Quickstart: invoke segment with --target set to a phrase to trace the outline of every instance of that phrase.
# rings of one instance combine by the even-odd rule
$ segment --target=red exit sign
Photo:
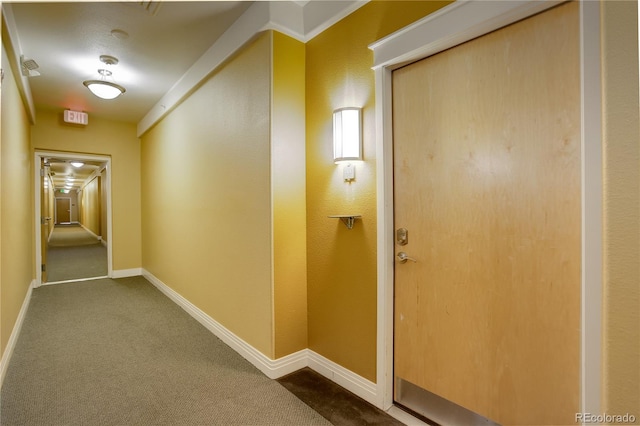
[[[68,123],[86,125],[88,124],[88,114],[80,111],[64,110],[64,122]]]

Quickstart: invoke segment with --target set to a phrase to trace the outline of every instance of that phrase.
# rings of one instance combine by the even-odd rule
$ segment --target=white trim
[[[378,245],[378,299],[377,364],[378,408],[389,409],[393,403],[393,361],[392,357],[393,333],[393,218],[391,80],[392,70],[412,61],[421,59],[559,4],[555,1],[484,2],[480,0],[470,0],[457,2],[371,45],[374,54],[376,117]],[[601,280],[602,262],[602,201],[601,104],[599,2],[582,1],[580,5],[581,37],[583,171],[582,178],[583,197],[582,288],[582,358],[581,411],[586,412],[600,412],[601,374],[601,318],[602,296]]]
[[[33,171],[34,181],[34,209],[35,241],[35,287],[42,285],[42,276],[41,265],[42,261],[41,220],[41,202],[40,198],[41,182],[40,169],[41,159],[47,157],[52,157],[66,159],[80,159],[88,161],[99,161],[105,163],[106,177],[105,188],[106,186],[107,236],[108,276],[111,277],[113,273],[113,238],[111,178],[111,156],[74,153],[51,151],[35,150],[34,155]]]
[[[45,286],[70,283],[82,282],[99,280],[103,279],[107,279],[110,277],[106,276],[96,276],[98,277],[79,278],[67,280],[56,281],[48,282],[41,284],[41,286]]]
[[[373,68],[386,67],[396,68],[410,62],[429,56],[470,40],[552,7],[565,0],[523,1],[506,1],[488,2],[480,0],[463,0],[457,1],[410,25],[368,46],[374,51],[374,63]]]
[[[374,405],[377,403],[377,388],[376,384],[362,377],[334,362],[322,356],[311,350],[308,350],[309,358],[309,367],[320,374],[329,379],[368,402]]]
[[[268,22],[268,14],[269,6],[267,2],[255,2],[187,71],[161,99],[157,102],[138,124],[137,129],[137,134],[139,138],[188,96],[208,76],[219,67],[239,49],[263,29]]]
[[[91,230],[84,225],[84,224],[78,222],[74,222],[76,223],[87,232],[92,236],[99,242],[106,247],[106,241],[102,239],[102,237],[96,234]]]
[[[229,330],[178,293],[172,289],[151,273],[145,269],[142,269],[142,275],[163,293],[183,309],[190,315],[211,332],[266,375],[271,378],[276,378],[302,367],[297,367],[291,371],[292,366],[304,365],[300,361],[300,354],[296,353],[287,358],[276,361],[272,360]],[[281,375],[281,370],[284,371]]]
[[[5,3],[1,4],[2,10],[2,23],[6,29],[8,37],[5,37],[2,41],[6,51],[14,76],[30,122],[31,124],[35,124],[36,115],[35,110],[35,106],[28,78],[22,74],[21,67],[20,56],[23,54],[12,8],[10,4]]]
[[[6,374],[9,363],[14,351],[25,317],[29,307],[33,289],[35,286],[35,280],[32,280],[29,286],[20,310],[8,341],[0,361],[0,388],[1,388]]]
[[[349,0],[333,2],[312,1],[304,3],[297,2],[255,2],[189,69],[174,85],[147,113],[137,124],[137,135],[139,138],[191,94],[200,84],[243,46],[264,30],[276,30],[305,43],[365,4],[370,0]]]
[[[321,33],[360,8],[368,3],[370,0],[356,0],[354,1],[338,1],[334,2],[310,1],[305,4],[303,12],[304,26],[304,38],[299,41],[307,42],[314,38]]]
[[[109,277],[113,278],[113,279],[130,277],[143,275],[143,269],[141,268],[132,268],[130,269],[113,270]]]
[[[142,268],[142,275],[164,294],[231,348],[256,367],[269,378],[274,379],[284,376],[305,367],[310,368],[367,401],[375,405],[377,398],[377,386],[370,381],[309,349],[305,349],[275,360],[271,359],[232,332],[164,283],[147,270]]]

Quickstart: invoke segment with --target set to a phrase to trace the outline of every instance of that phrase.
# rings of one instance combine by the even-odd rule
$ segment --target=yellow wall
[[[142,211],[143,267],[225,327],[269,357],[273,357],[272,316],[270,156],[270,36],[262,34],[242,49],[187,99],[142,137]]]
[[[123,270],[141,267],[141,204],[140,181],[140,141],[136,138],[136,124],[113,121],[90,116],[88,126],[82,127],[65,125],[62,120],[62,111],[37,110],[36,124],[32,128],[32,145],[37,150],[54,150],[88,154],[111,155],[111,174],[113,258],[113,270]]]
[[[373,56],[367,45],[441,8],[449,2],[372,1],[308,42],[306,46],[307,210],[309,348],[373,382],[376,378],[376,262],[375,125],[374,73],[371,69]],[[334,164],[332,154],[332,110],[348,106],[363,107],[364,145],[364,162],[356,162],[356,180],[346,184],[342,178],[342,165]],[[362,214],[362,219],[349,231],[339,220],[326,218],[333,214]]]
[[[640,141],[638,75],[638,41],[637,2],[623,2],[603,1],[602,6],[603,75],[604,195],[604,294],[603,329],[603,412],[614,414],[632,413],[640,424],[640,270]]]
[[[79,197],[80,201],[80,205],[79,222],[96,235],[101,237],[101,196],[100,192],[101,188],[100,178],[96,177],[83,188]]]
[[[1,101],[2,120],[0,140],[0,199],[2,200],[0,216],[0,252],[2,253],[0,271],[0,352],[4,353],[9,338],[35,272],[33,262],[34,241],[32,173],[30,143],[30,125],[15,81],[15,77],[9,64],[3,46],[2,53],[2,68],[4,72]]]
[[[272,155],[272,166],[274,293],[274,325],[275,359],[303,349],[307,348],[307,291],[306,268],[306,209],[305,186],[305,80],[305,48],[304,44],[277,32],[272,32],[273,41],[272,50]]]

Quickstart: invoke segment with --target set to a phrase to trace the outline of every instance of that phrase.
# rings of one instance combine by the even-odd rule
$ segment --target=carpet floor
[[[56,225],[49,241],[47,253],[47,282],[55,282],[108,276],[108,269],[107,248],[98,241],[95,237],[78,225]]]
[[[277,382],[268,378],[207,330],[142,277],[109,279],[45,286],[35,289],[0,394],[0,422],[3,426],[26,425],[325,425],[329,422]]]

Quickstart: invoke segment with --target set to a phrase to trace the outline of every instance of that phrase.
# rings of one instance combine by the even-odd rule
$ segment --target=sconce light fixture
[[[362,160],[362,131],[361,108],[351,107],[336,109],[333,113],[333,132],[334,162],[357,160]]]

